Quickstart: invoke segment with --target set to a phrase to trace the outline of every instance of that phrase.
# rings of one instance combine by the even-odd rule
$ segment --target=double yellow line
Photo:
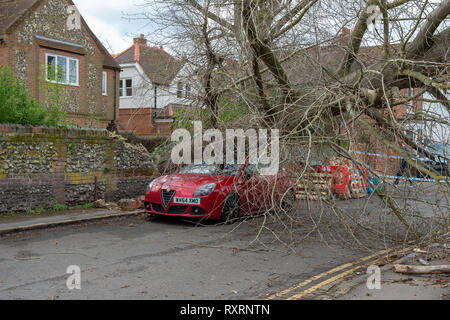
[[[395,246],[395,248],[387,249],[359,259],[355,261],[348,263],[342,265],[317,275],[313,277],[287,289],[275,294],[271,295],[267,299],[271,300],[284,297],[318,280],[336,273],[337,272],[342,271],[342,272],[315,285],[298,293],[296,293],[285,299],[294,300],[300,299],[305,296],[317,290],[326,285],[336,281],[362,268],[373,264],[380,259],[381,254],[382,255],[391,253],[400,248]],[[415,247],[413,246],[405,248],[399,251],[399,253],[405,253],[413,249]],[[376,259],[367,263],[357,266],[347,271],[343,271],[344,270],[351,267],[365,262],[375,258]]]

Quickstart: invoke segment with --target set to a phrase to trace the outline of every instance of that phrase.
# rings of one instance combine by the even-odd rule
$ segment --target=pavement
[[[344,294],[337,299],[340,300],[450,300],[449,277],[444,275],[410,275],[395,273],[392,268],[383,271],[381,285],[380,289],[368,289],[365,280],[357,286],[350,289],[348,293]]]
[[[419,248],[414,248],[411,253],[399,259],[388,263],[379,260],[379,272],[379,287],[374,286],[374,277],[370,278],[370,276],[375,274],[372,269],[364,268],[357,273],[360,276],[354,276],[344,277],[341,281],[332,283],[325,287],[315,295],[310,297],[311,299],[336,300],[446,300],[450,300],[450,274],[425,274],[421,275],[397,273],[393,265],[400,264],[418,266],[428,265],[426,266],[448,265],[450,256],[450,247],[445,243],[435,243],[424,250]]]
[[[106,209],[93,209],[91,210],[80,210],[76,211],[72,210],[65,211],[58,214],[40,216],[35,214],[29,216],[7,217],[0,217],[0,236],[3,235],[26,231],[41,229],[52,228],[60,226],[77,224],[121,217],[134,216],[144,212],[144,210],[128,211],[123,211],[119,209],[112,210]]]

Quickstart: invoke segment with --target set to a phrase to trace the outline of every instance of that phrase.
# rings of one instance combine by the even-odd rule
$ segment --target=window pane
[[[132,80],[130,79],[128,80],[126,80],[126,86],[127,88],[131,88],[132,86]]]
[[[55,69],[56,62],[56,58],[53,56],[47,56],[47,80],[54,81],[55,79],[56,67]]]
[[[132,88],[128,88],[127,86],[126,91],[126,96],[132,96]]]
[[[186,87],[185,98],[190,98],[190,96],[191,88],[189,84],[186,84]]]
[[[69,83],[72,84],[78,84],[78,72],[77,68],[78,62],[77,60],[70,60],[69,63]]]
[[[62,83],[66,83],[67,79],[67,58],[58,56],[57,59],[57,81]]]
[[[105,94],[107,93],[107,73],[105,72],[103,72],[102,81],[102,93]]]
[[[183,84],[182,82],[178,82],[177,87],[177,98],[182,98],[183,90]]]

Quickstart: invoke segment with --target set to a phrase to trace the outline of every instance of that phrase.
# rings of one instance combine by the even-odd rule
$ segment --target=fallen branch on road
[[[403,265],[398,264],[394,265],[395,272],[399,273],[412,274],[450,274],[450,265],[425,266],[407,265]]]

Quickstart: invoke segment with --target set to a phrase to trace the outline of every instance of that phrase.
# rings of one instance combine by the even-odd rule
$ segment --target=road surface
[[[295,247],[296,253],[285,247],[268,232],[263,232],[255,243],[249,246],[257,237],[262,217],[232,225],[209,224],[205,226],[196,226],[191,223],[175,219],[164,219],[149,223],[143,216],[99,222],[84,225],[26,232],[0,238],[0,299],[190,299],[194,300],[211,299],[262,299],[320,273],[364,255],[332,243],[326,245],[318,240],[304,240]],[[71,274],[66,273],[68,266],[80,266],[81,290],[68,290],[67,281]]]

